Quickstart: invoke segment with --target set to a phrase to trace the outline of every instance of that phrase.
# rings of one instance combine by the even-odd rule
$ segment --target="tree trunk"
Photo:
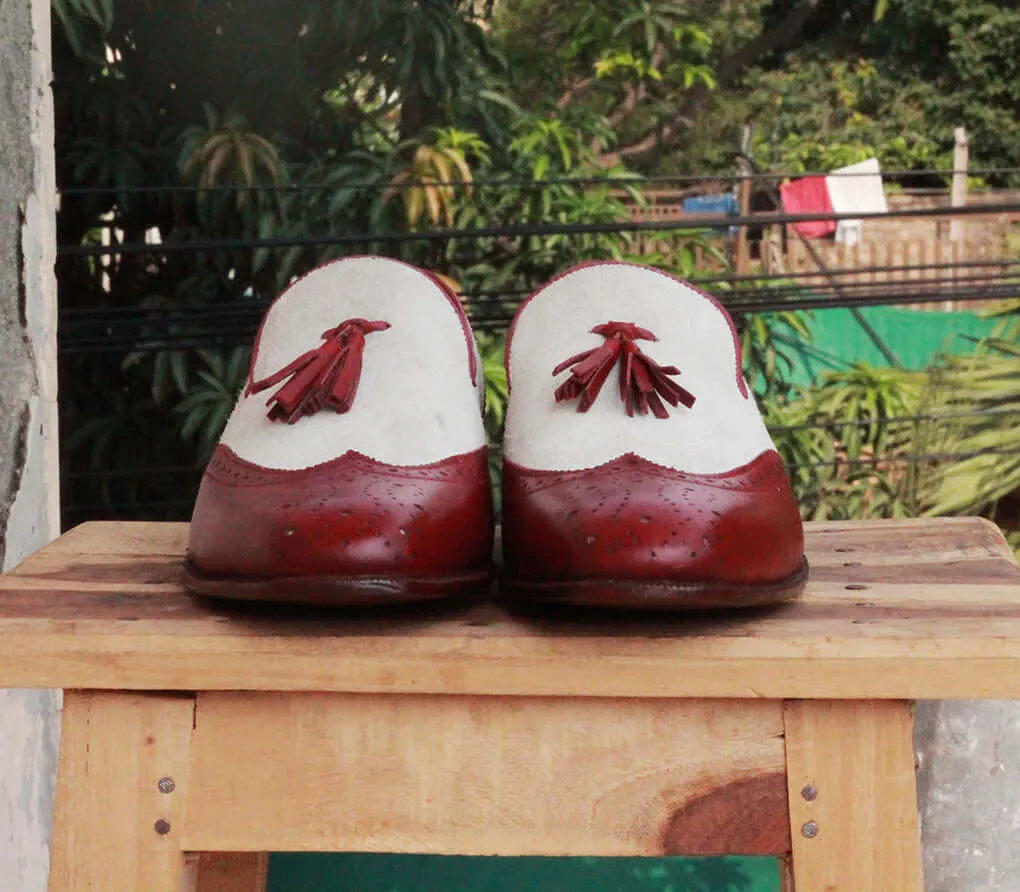
[[[419,89],[413,89],[406,97],[401,105],[399,129],[399,135],[400,141],[418,138],[434,120],[437,110],[434,102]]]

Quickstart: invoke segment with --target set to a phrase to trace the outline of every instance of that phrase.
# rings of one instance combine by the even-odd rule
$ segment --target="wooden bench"
[[[514,855],[769,854],[785,859],[788,886],[802,892],[922,889],[910,701],[915,698],[1020,698],[1020,575],[999,531],[979,519],[809,524],[810,584],[801,601],[772,611],[679,618],[510,613],[493,605],[346,616],[205,603],[189,597],[178,584],[187,527],[178,524],[96,523],[76,528],[0,580],[0,686],[65,689],[63,728],[52,852],[50,892],[214,892],[255,892],[264,888],[266,851],[360,851]]]

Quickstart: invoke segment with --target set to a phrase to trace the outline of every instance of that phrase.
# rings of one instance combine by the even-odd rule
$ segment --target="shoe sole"
[[[486,595],[491,582],[491,575],[485,572],[452,576],[421,578],[373,576],[335,576],[329,575],[274,577],[244,577],[203,573],[192,564],[186,563],[183,583],[193,593],[209,597],[228,600],[323,606],[366,606],[442,600],[456,600]]]
[[[533,582],[503,577],[500,584],[501,595],[508,602],[542,602],[600,608],[673,612],[750,608],[778,604],[795,599],[803,590],[809,577],[806,557],[796,572],[776,583],[744,585],[730,583],[647,581],[624,579],[583,579],[560,582]]]

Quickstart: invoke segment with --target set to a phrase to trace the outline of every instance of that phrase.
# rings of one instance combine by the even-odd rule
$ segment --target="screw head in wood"
[[[808,821],[802,825],[801,831],[803,836],[809,839],[815,838],[818,834],[819,830],[818,824],[814,821]]]
[[[158,782],[158,788],[161,793],[167,794],[172,793],[175,789],[175,781],[169,777],[163,777]]]
[[[806,801],[813,801],[817,798],[818,792],[816,787],[809,783],[802,788],[801,793],[802,798]]]
[[[161,818],[156,821],[154,825],[154,830],[160,835],[165,835],[170,832],[171,828],[169,821]]]

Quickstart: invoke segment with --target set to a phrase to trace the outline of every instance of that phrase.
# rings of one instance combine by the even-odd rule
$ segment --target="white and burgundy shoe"
[[[507,340],[507,370],[511,391],[505,430],[502,527],[504,563],[503,592],[510,597],[609,606],[667,609],[695,609],[771,603],[796,596],[808,577],[801,520],[787,474],[743,376],[738,338],[730,317],[714,299],[666,273],[633,264],[602,262],[584,265],[558,277],[530,297],[519,309]]]
[[[248,382],[206,470],[195,505],[187,554],[186,583],[195,592],[219,597],[327,604],[375,603],[461,596],[486,588],[491,573],[492,501],[481,407],[484,386],[473,335],[458,300],[441,281],[406,264],[384,258],[358,257],[328,263],[295,282],[270,306],[255,342]]]

